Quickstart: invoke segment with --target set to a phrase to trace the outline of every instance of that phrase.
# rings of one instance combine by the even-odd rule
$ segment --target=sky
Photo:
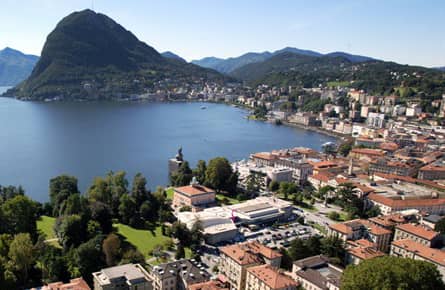
[[[272,51],[288,46],[324,52],[343,51],[401,63],[431,67],[436,66],[445,66],[445,1],[439,0],[295,0],[125,0],[0,0],[0,49],[7,46],[31,54],[39,55],[47,36],[62,18],[72,12],[94,7],[94,11],[106,14],[132,32],[140,39],[161,52],[169,50],[189,60],[211,56],[227,58],[237,56],[250,51]]]

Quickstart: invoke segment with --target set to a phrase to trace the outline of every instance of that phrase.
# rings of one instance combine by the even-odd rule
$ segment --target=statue
[[[183,157],[182,148],[181,146],[178,150],[178,152],[176,156],[176,160],[179,161],[183,161]]]

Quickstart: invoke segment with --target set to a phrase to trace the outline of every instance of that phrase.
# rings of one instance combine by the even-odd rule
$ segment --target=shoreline
[[[347,135],[331,131],[328,131],[320,127],[308,126],[303,125],[294,123],[290,123],[286,121],[283,121],[282,124],[286,126],[292,127],[315,132],[329,136],[335,138],[340,141],[341,140],[345,140],[350,135]]]

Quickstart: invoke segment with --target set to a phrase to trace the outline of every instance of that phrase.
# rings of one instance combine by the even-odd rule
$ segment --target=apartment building
[[[206,271],[204,266],[194,260],[181,259],[173,262],[161,264],[157,266],[154,266],[151,272],[153,279],[153,290],[185,290],[191,285],[208,281],[210,280],[211,275]]]
[[[246,282],[247,268],[264,264],[270,265],[274,267],[279,267],[281,263],[281,254],[257,242],[246,242],[248,243],[236,244],[219,248],[220,252],[220,256],[219,271],[227,280],[230,285],[230,288],[236,290],[244,290]]]
[[[193,212],[201,211],[205,208],[210,207],[216,205],[215,201],[216,195],[215,191],[209,188],[202,185],[197,184],[196,182],[192,182],[192,184],[187,186],[178,187],[174,188],[174,192],[172,206],[175,210],[179,210],[183,207],[187,206],[191,208]]]
[[[247,270],[246,285],[245,289],[248,290],[296,290],[299,285],[299,283],[290,277],[284,274],[283,271],[273,267],[269,265],[261,265],[248,268]]]
[[[153,290],[153,282],[148,273],[140,264],[126,264],[113,267],[103,269],[98,272],[92,273],[93,277],[94,285],[94,290]]]
[[[441,274],[444,281],[445,279],[445,252],[437,249],[430,248],[426,246],[409,239],[393,241],[391,246],[391,250],[390,254],[394,256],[408,258],[425,261],[429,262],[437,266],[437,268]]]
[[[402,224],[397,226],[395,230],[394,241],[406,239],[409,239],[428,247],[434,247],[441,242],[441,234],[425,226],[408,223]]]
[[[292,270],[292,274],[294,278],[299,282],[304,289],[311,290],[339,290],[341,285],[341,277],[344,270],[329,263],[329,258],[322,255],[318,255],[299,260],[294,262]]]
[[[353,241],[361,239],[365,239],[375,244],[376,249],[380,251],[385,252],[389,251],[392,233],[391,231],[376,225],[372,223],[367,220],[359,219],[348,221],[346,222],[333,224],[329,225],[328,230],[328,236],[336,236],[344,241],[352,240]]]

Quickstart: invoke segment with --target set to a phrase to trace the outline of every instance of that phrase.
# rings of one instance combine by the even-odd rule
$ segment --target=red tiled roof
[[[350,151],[353,153],[358,154],[369,155],[380,156],[384,156],[385,154],[385,152],[384,151],[380,149],[376,149],[360,148],[354,148]]]
[[[397,226],[396,228],[400,230],[404,231],[422,238],[430,241],[437,237],[439,235],[441,235],[439,233],[423,226],[411,224],[412,223],[405,223],[407,224],[402,224]]]
[[[174,188],[174,192],[175,191],[191,196],[192,195],[197,195],[207,193],[214,193],[215,191],[207,187],[200,185],[187,185],[189,186],[185,186]]]
[[[269,265],[262,265],[248,268],[247,271],[261,281],[267,285],[271,289],[282,289],[291,286],[295,286],[295,287],[299,285],[299,283],[291,278],[281,273],[276,269]]]
[[[230,246],[221,247],[220,251],[238,263],[238,264],[245,265],[261,263],[260,255],[268,259],[272,259],[277,258],[282,256],[281,254],[257,242],[247,242],[247,243],[228,245]]]
[[[376,194],[372,193],[368,195],[368,199],[392,208],[397,207],[413,207],[420,206],[418,207],[424,206],[445,205],[445,199],[432,199],[434,198],[426,199],[408,199],[404,200],[400,199],[397,200],[386,197],[379,194]]]
[[[430,248],[421,244],[408,239],[393,241],[392,245],[406,250],[413,253],[418,256],[440,265],[445,266],[445,252],[437,249]]]

